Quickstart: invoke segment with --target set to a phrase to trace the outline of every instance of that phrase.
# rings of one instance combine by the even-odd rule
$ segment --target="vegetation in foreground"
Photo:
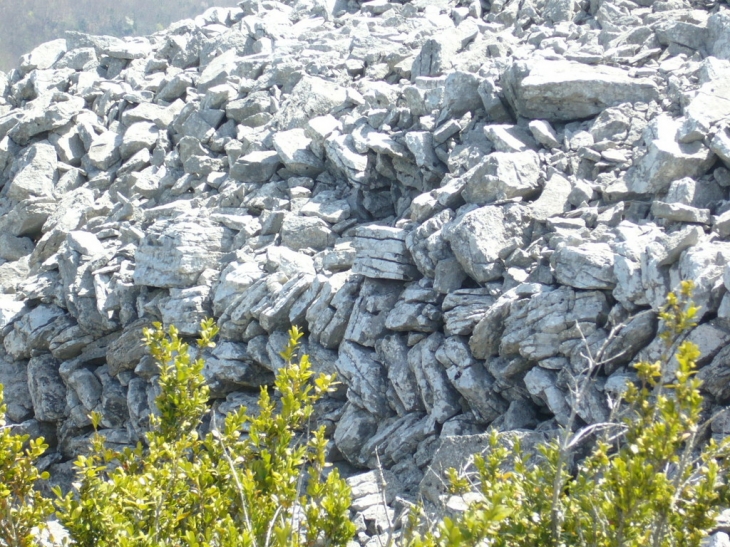
[[[349,519],[350,491],[335,469],[327,473],[325,431],[309,431],[314,403],[332,387],[333,377],[313,375],[307,355],[295,360],[300,331],[294,328],[283,355],[288,365],[277,373],[275,398],[262,388],[257,417],[247,416],[245,407],[228,415],[222,426],[201,437],[199,426],[207,411],[208,393],[202,373],[204,362],[193,359],[173,326],[166,333],[159,324],[145,334],[148,346],[160,365],[160,394],[146,443],[120,453],[107,449],[100,434],[94,437],[89,455],[78,458],[78,492],[58,497],[55,509],[32,488],[43,476],[32,463],[46,449],[42,440],[28,441],[0,421],[0,546],[32,546],[48,518],[54,516],[66,527],[75,545],[94,546],[246,546],[257,547],[346,546],[356,528]],[[492,431],[488,450],[474,459],[476,474],[462,475],[452,469],[449,476],[454,494],[470,494],[467,510],[433,523],[416,510],[410,513],[399,543],[410,547],[501,546],[698,546],[714,524],[719,508],[728,505],[729,442],[707,441],[700,382],[694,378],[699,349],[681,338],[692,328],[696,309],[690,302],[692,283],[684,282],[678,295],[670,294],[661,315],[666,354],[659,362],[635,364],[638,384],[628,382],[609,422],[574,431],[569,427],[556,440],[540,447],[535,462],[518,446],[509,450]],[[205,321],[198,347],[210,347],[217,330],[212,321]],[[588,355],[589,373],[572,396],[581,398],[600,362]],[[591,441],[589,455],[576,465],[571,464],[577,445]],[[663,383],[662,372],[674,354],[675,380]],[[0,391],[0,417],[5,414]]]
[[[727,488],[730,442],[705,441],[709,423],[702,420],[703,403],[700,381],[694,378],[699,351],[694,343],[679,340],[692,328],[697,310],[691,302],[692,282],[682,282],[680,295],[670,293],[659,318],[664,322],[661,336],[667,350],[664,357],[655,363],[641,362],[635,365],[639,385],[627,383],[622,399],[614,402],[614,413],[610,421],[574,432],[567,428],[556,440],[538,448],[538,465],[528,465],[529,456],[518,447],[511,451],[499,443],[499,434],[492,432],[489,450],[475,458],[476,477],[462,476],[452,470],[450,476],[453,490],[460,493],[476,491],[482,495],[456,518],[446,518],[424,533],[422,522],[412,518],[410,547],[454,547],[464,545],[517,546],[557,546],[635,547],[698,546],[714,524],[719,508],[728,503]],[[596,436],[591,453],[572,470],[569,463],[576,447],[590,436]],[[662,370],[670,364],[671,350],[677,343],[675,381],[663,383]],[[591,374],[601,365],[588,355],[589,375],[573,394],[577,402],[585,393]]]

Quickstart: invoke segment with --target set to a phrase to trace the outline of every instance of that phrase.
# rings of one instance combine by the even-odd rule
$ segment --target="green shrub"
[[[324,430],[309,431],[314,403],[333,386],[331,376],[313,376],[307,355],[294,360],[301,333],[293,328],[283,356],[288,364],[276,374],[276,400],[263,388],[257,417],[247,416],[245,407],[227,416],[222,426],[201,437],[201,421],[207,412],[208,392],[202,373],[204,361],[190,358],[189,349],[172,326],[166,333],[159,324],[144,333],[152,354],[160,364],[160,393],[145,444],[120,452],[106,449],[102,435],[94,435],[89,456],[78,457],[78,490],[56,500],[56,515],[78,546],[231,546],[260,547],[345,546],[355,533],[348,516],[351,492],[336,470],[326,473]],[[703,401],[695,374],[698,347],[680,339],[692,326],[696,310],[690,302],[692,284],[684,282],[679,295],[670,294],[660,316],[667,350],[660,362],[635,364],[639,385],[628,384],[609,422],[574,431],[569,426],[554,441],[538,448],[537,464],[518,447],[508,450],[496,432],[491,432],[489,450],[475,458],[476,476],[449,472],[453,492],[471,500],[464,511],[429,528],[416,512],[412,513],[401,541],[406,547],[517,546],[697,546],[714,523],[719,506],[728,503],[729,442],[705,442],[707,422],[702,422]],[[32,463],[46,448],[42,440],[30,441],[0,422],[0,546],[34,546],[37,531],[52,515],[52,506],[33,489],[34,482],[47,476],[38,472]],[[218,330],[211,321],[205,321],[198,347],[209,347]],[[589,455],[576,465],[571,464],[577,446],[589,439],[592,443]],[[592,359],[586,379],[572,396],[581,397],[601,363]],[[661,379],[674,347],[674,380],[669,384]],[[5,410],[0,389],[0,417]]]
[[[33,485],[40,479],[48,479],[47,473],[39,473],[33,463],[47,448],[42,439],[30,440],[28,436],[14,434],[11,427],[5,420],[6,407],[3,401],[3,387],[0,383],[0,547],[24,547],[33,545],[37,529],[43,526],[52,512],[52,505],[50,501],[43,498]]]
[[[151,416],[151,431],[146,435],[147,447],[141,446],[118,453],[105,448],[102,435],[93,437],[90,455],[77,458],[79,475],[78,491],[57,500],[58,517],[78,546],[243,546],[247,547],[344,546],[354,534],[354,525],[349,521],[350,490],[335,470],[325,474],[326,441],[323,428],[310,433],[308,428],[314,403],[332,388],[333,377],[322,375],[309,382],[313,375],[307,355],[294,362],[298,340],[303,335],[294,327],[290,332],[290,342],[282,355],[288,364],[277,373],[275,386],[281,397],[276,405],[265,388],[261,390],[258,417],[249,417],[244,407],[228,415],[222,428],[201,437],[197,431],[207,410],[208,392],[202,373],[204,362],[190,358],[189,349],[172,326],[166,334],[158,323],[144,334],[152,354],[160,365],[158,415]],[[199,347],[210,347],[217,330],[211,319],[203,323]]]
[[[691,327],[697,310],[690,302],[692,283],[683,282],[679,296],[670,293],[660,316],[665,326],[660,335],[666,344],[666,357],[655,363],[642,362],[635,365],[640,385],[629,384],[610,421],[575,433],[567,428],[556,440],[540,447],[536,465],[527,465],[528,456],[518,447],[512,453],[500,443],[498,433],[491,432],[489,450],[475,457],[476,479],[450,472],[452,489],[454,493],[478,492],[477,500],[454,518],[447,518],[431,529],[425,529],[416,514],[411,516],[411,530],[406,544],[410,547],[481,545],[500,546],[590,546],[603,547],[626,546],[698,546],[715,521],[718,509],[726,500],[729,443],[701,442],[706,428],[701,419],[703,400],[699,390],[701,382],[694,377],[699,351],[696,345],[687,341],[681,342],[675,352],[677,370],[671,383],[662,382],[662,369],[668,365],[670,350]],[[589,455],[570,473],[569,464],[574,446],[589,435],[597,436]],[[598,370],[600,363],[592,362],[591,371]]]

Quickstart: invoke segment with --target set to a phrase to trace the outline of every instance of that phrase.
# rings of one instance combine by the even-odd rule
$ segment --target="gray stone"
[[[484,130],[485,136],[490,140],[498,152],[524,152],[530,150],[535,151],[538,149],[538,145],[529,133],[518,126],[501,124],[503,125],[485,125]]]
[[[258,183],[268,181],[274,174],[281,164],[281,159],[278,153],[274,151],[256,151],[243,156],[239,157],[231,167],[230,171],[230,175],[233,179],[245,182],[254,182]]]
[[[437,506],[442,506],[446,500],[448,493],[448,481],[446,477],[447,471],[452,468],[463,474],[468,474],[476,471],[473,460],[475,455],[484,453],[490,446],[490,433],[476,435],[454,436],[442,436],[437,444],[433,458],[419,486],[419,495]],[[499,444],[512,451],[517,441],[528,456],[535,454],[537,446],[548,442],[552,436],[548,433],[541,432],[510,431],[499,435]]]
[[[651,211],[655,218],[663,219],[674,222],[709,224],[711,223],[711,215],[709,209],[702,209],[679,203],[668,203],[660,201],[653,201]]]
[[[232,235],[229,230],[218,225],[202,219],[183,219],[175,221],[160,220],[150,227],[135,253],[136,267],[134,271],[134,284],[157,287],[184,287],[195,283],[202,272],[207,269],[218,265],[224,253],[231,249]]]
[[[517,247],[521,247],[530,236],[532,226],[531,219],[527,208],[517,203],[504,206],[488,206],[473,210],[459,217],[444,227],[444,237],[450,244],[457,259],[469,276],[479,283],[493,281],[500,278],[504,271],[503,260]]]
[[[416,81],[416,77],[423,76],[431,77],[439,76],[452,67],[454,57],[460,46],[458,37],[452,34],[441,34],[439,36],[426,40],[418,54],[414,60],[411,69],[411,81]]]
[[[29,53],[21,58],[21,67],[26,71],[30,71],[36,69],[44,70],[49,69],[60,59],[67,50],[66,39],[58,39],[43,43],[35,48]]]
[[[126,160],[142,149],[150,149],[154,147],[157,141],[158,135],[158,130],[154,123],[148,122],[137,122],[128,127],[123,136],[119,151],[122,160]]]
[[[390,414],[389,406],[386,398],[387,384],[386,371],[376,359],[375,352],[351,342],[345,341],[340,346],[338,359],[336,365],[339,376],[348,382],[348,400],[362,407],[375,416],[384,417]]]
[[[402,229],[371,225],[358,227],[355,233],[354,245],[357,252],[353,266],[353,271],[372,278],[399,280],[411,280],[421,276],[414,264],[406,245],[407,232]]]
[[[494,391],[495,380],[482,364],[474,359],[465,338],[455,336],[446,339],[436,354],[436,358],[446,369],[447,376],[455,388],[466,400],[480,422],[487,423],[491,422],[507,410],[508,405],[502,397]]]
[[[532,396],[546,406],[555,416],[556,421],[564,426],[568,424],[571,410],[566,399],[566,395],[557,387],[557,374],[540,367],[535,367],[527,373],[524,379],[526,387]]]
[[[484,204],[500,200],[531,196],[539,190],[540,176],[540,163],[537,154],[531,150],[522,152],[496,152],[488,156],[477,165],[461,177],[466,181],[462,195],[466,203]]]
[[[206,286],[196,286],[182,289],[171,288],[169,297],[162,300],[159,304],[163,324],[166,328],[173,325],[177,328],[182,336],[195,336],[199,334],[201,321],[211,316],[211,309],[209,297],[210,293],[210,288]]]
[[[713,136],[709,144],[710,150],[716,154],[723,162],[726,166],[730,164],[730,136],[728,136],[726,131],[721,129]]]
[[[443,341],[443,335],[439,333],[434,333],[418,343],[408,352],[408,364],[415,377],[423,403],[428,413],[439,423],[443,423],[461,411],[461,406],[459,402],[459,395],[451,383],[443,366],[436,360],[436,351]]]
[[[326,348],[331,349],[337,348],[345,335],[362,281],[362,277],[348,272],[343,272],[324,279],[314,281],[311,288],[317,291],[316,296],[306,311],[306,319],[312,338]]]
[[[302,217],[294,215],[287,215],[284,220],[281,231],[281,236],[282,244],[290,249],[297,250],[309,248],[316,250],[322,250],[334,245],[336,235],[332,232],[327,223],[319,218],[309,217]]]
[[[273,377],[272,373],[256,363],[248,353],[244,344],[226,341],[219,344],[211,351],[203,356],[205,363],[203,373],[211,390],[211,395],[218,398],[232,392],[247,388],[258,388],[272,383]]]
[[[322,160],[315,155],[309,148],[311,139],[306,136],[304,129],[299,128],[286,131],[278,132],[273,138],[273,144],[279,156],[287,169],[297,175],[314,177],[323,171],[324,167]]]
[[[714,13],[708,18],[707,25],[708,32],[706,45],[709,54],[721,59],[726,60],[730,59],[730,33],[729,29],[730,21],[730,15],[723,11]]]
[[[43,422],[56,422],[61,420],[65,417],[66,397],[66,387],[59,374],[59,362],[49,354],[31,358],[28,364],[28,386],[36,419]]]
[[[360,458],[360,452],[364,443],[368,440],[377,432],[378,426],[378,418],[350,402],[345,407],[344,412],[337,425],[334,435],[334,440],[337,447],[347,460],[356,465],[362,465]]]
[[[364,346],[373,347],[387,333],[386,322],[402,291],[402,283],[384,279],[374,279],[366,278],[363,283],[351,314],[345,334],[345,338]]]
[[[469,335],[496,301],[490,289],[463,289],[452,291],[445,297],[442,306],[445,321],[444,332],[447,336],[460,335]]]
[[[107,347],[105,355],[110,375],[115,376],[124,370],[132,370],[139,364],[142,359],[149,358],[149,352],[147,347],[144,342],[143,331],[146,328],[151,328],[151,324],[145,320],[140,320],[127,326],[124,332]]]
[[[686,118],[678,133],[680,142],[686,143],[702,140],[714,124],[730,115],[730,78],[723,77],[712,81],[705,83],[698,89],[696,94],[683,111]]]
[[[20,423],[33,417],[33,405],[29,390],[27,368],[26,363],[22,362],[8,362],[4,358],[0,358],[0,383],[4,388],[4,403],[7,408],[6,413],[6,417],[13,422]]]
[[[555,272],[556,279],[562,284],[581,289],[613,289],[616,284],[616,278],[613,270],[614,260],[614,253],[607,244],[599,243],[588,243],[575,247],[565,246],[555,252],[550,259]]]
[[[19,169],[8,187],[7,196],[19,201],[32,197],[49,197],[53,195],[54,184],[57,180],[57,157],[55,148],[46,141],[31,145],[23,154],[19,160]]]
[[[551,124],[546,120],[534,120],[529,123],[529,128],[533,136],[537,141],[548,149],[559,148],[560,144],[557,134]]]
[[[408,364],[408,353],[409,349],[404,335],[392,334],[377,339],[375,347],[379,360],[387,370],[387,377],[394,390],[398,400],[395,406],[401,406],[404,413],[417,412],[423,412],[425,408],[418,392],[418,386],[414,375]]]
[[[545,183],[543,190],[539,198],[530,204],[531,213],[534,218],[539,221],[547,220],[549,218],[560,215],[566,212],[570,209],[570,196],[573,191],[573,187],[567,179],[554,171]]]
[[[304,128],[309,119],[329,114],[346,101],[347,96],[345,88],[324,79],[312,76],[304,76],[293,88],[286,102],[272,120],[280,129]]]
[[[503,77],[503,84],[505,95],[516,112],[529,119],[544,119],[550,121],[566,121],[591,117],[596,115],[606,108],[627,102],[649,102],[658,98],[658,88],[652,80],[639,78],[631,78],[628,72],[619,68],[602,65],[594,66],[568,61],[531,60],[533,61],[514,61]]]
[[[249,262],[240,263],[236,262],[232,262],[221,272],[219,283],[214,293],[213,300],[213,312],[215,316],[219,317],[230,304],[234,297],[238,294],[242,293],[265,275],[257,263]]]
[[[19,238],[10,234],[2,233],[0,236],[0,258],[9,261],[15,261],[30,254],[33,250],[34,246],[32,240],[26,237]]]
[[[23,111],[18,123],[7,135],[20,145],[27,145],[32,138],[45,132],[59,129],[67,124],[84,109],[85,103],[81,97],[65,97],[67,100],[47,104],[40,99],[30,102]]]
[[[368,159],[366,155],[358,153],[354,145],[352,135],[341,135],[334,131],[325,141],[324,147],[327,158],[344,174],[356,184],[363,183],[366,177],[365,172],[368,166]]]
[[[685,145],[677,141],[677,136],[680,126],[680,122],[674,120],[667,115],[659,115],[649,126],[649,136],[646,154],[626,173],[626,183],[629,191],[641,194],[658,193],[668,188],[671,182],[686,177],[696,178],[705,173],[715,161],[715,155],[701,142],[693,142]]]
[[[121,159],[119,148],[122,142],[122,136],[110,131],[107,131],[94,138],[88,150],[88,161],[94,167],[101,170],[105,170],[110,168]]]
[[[348,219],[351,215],[351,208],[347,201],[343,199],[337,199],[335,193],[328,191],[324,191],[319,193],[313,198],[308,201],[299,211],[299,215],[317,217],[331,224],[336,224]]]
[[[442,101],[443,107],[450,117],[455,118],[462,117],[465,113],[475,111],[483,106],[479,91],[480,80],[474,74],[457,70],[449,73],[446,78],[443,89],[443,97]]]
[[[300,273],[315,274],[314,263],[312,258],[303,253],[292,250],[287,247],[279,246],[269,246],[266,251],[266,256],[267,260],[266,265],[268,271],[280,271],[285,274],[287,278],[291,278]]]

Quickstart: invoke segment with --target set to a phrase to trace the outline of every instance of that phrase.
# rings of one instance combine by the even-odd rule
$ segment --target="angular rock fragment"
[[[650,124],[649,129],[646,154],[626,173],[626,182],[629,191],[640,194],[657,193],[669,188],[670,182],[687,177],[698,177],[705,173],[715,161],[715,157],[711,150],[701,142],[697,141],[687,144],[677,141],[681,123],[665,115],[660,115]]]
[[[462,195],[466,203],[485,204],[500,200],[531,196],[539,190],[540,170],[540,164],[537,154],[531,150],[522,152],[496,152],[488,156],[476,166],[462,176],[466,182]]]
[[[199,219],[194,222],[190,220],[170,221],[162,220],[152,225],[135,253],[136,266],[134,272],[134,284],[158,287],[183,287],[194,283],[205,269],[218,265],[222,255],[230,249],[232,237],[230,231],[210,222]]]
[[[503,86],[506,98],[517,113],[529,119],[542,119],[550,121],[566,121],[589,118],[598,114],[605,109],[622,103],[649,102],[659,97],[658,87],[652,80],[645,78],[633,78],[623,69],[603,65],[595,66],[563,60],[548,61],[544,60],[532,61],[514,61],[503,76]]]
[[[616,279],[613,271],[614,253],[607,244],[595,243],[589,243],[576,247],[564,246],[551,256],[551,263],[555,271],[556,279],[562,284],[581,289],[613,289],[616,283]]]
[[[21,157],[17,173],[11,181],[7,191],[7,196],[19,201],[33,197],[52,197],[54,186],[57,179],[57,167],[58,163],[55,148],[47,142],[40,142],[29,147]]]
[[[49,354],[31,358],[28,364],[28,385],[36,419],[43,422],[53,422],[58,421],[64,417],[66,404],[66,387],[59,374],[59,362]]]
[[[416,278],[420,275],[411,258],[405,242],[407,234],[405,230],[380,226],[362,226],[356,230],[354,243],[357,254],[353,266],[353,272],[372,278],[399,280],[411,280]]]
[[[532,222],[528,209],[520,204],[511,204],[503,206],[487,206],[471,211],[456,219],[444,227],[444,238],[449,242],[456,257],[466,273],[476,281],[482,283],[499,279],[504,271],[503,260],[516,248],[522,246],[531,233]]]

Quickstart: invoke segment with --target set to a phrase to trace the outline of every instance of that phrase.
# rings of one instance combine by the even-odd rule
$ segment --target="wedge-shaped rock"
[[[518,114],[529,119],[542,119],[550,121],[566,121],[592,117],[609,107],[628,102],[648,102],[658,99],[659,95],[657,85],[651,80],[643,78],[631,78],[628,72],[619,68],[599,65],[595,66],[570,61],[558,60],[542,60],[516,61],[510,66],[502,80],[505,96]]]
[[[274,151],[255,151],[241,157],[231,166],[230,175],[233,179],[245,182],[254,182],[258,183],[268,181],[274,174],[282,162],[278,153]]]
[[[7,196],[20,201],[32,197],[52,197],[54,185],[57,179],[57,167],[58,163],[55,148],[46,141],[35,144],[28,148],[20,159],[20,166],[7,191]]]
[[[287,169],[297,175],[315,177],[324,170],[324,165],[322,160],[315,155],[309,148],[311,141],[305,134],[304,129],[299,128],[277,133],[273,138],[273,144],[278,154]]]

